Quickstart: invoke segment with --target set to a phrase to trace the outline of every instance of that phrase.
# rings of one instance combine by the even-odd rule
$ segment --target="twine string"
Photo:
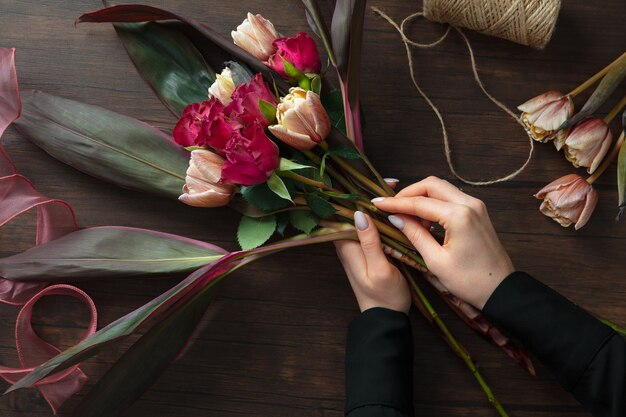
[[[422,12],[416,12],[404,18],[399,25],[389,16],[377,7],[372,6],[372,10],[394,27],[399,34],[405,47],[408,61],[408,66],[411,79],[414,86],[419,95],[425,100],[436,116],[440,124],[444,145],[445,155],[448,166],[452,174],[461,181],[467,184],[479,186],[490,185],[510,180],[523,172],[532,159],[534,148],[533,140],[529,138],[529,153],[524,163],[516,170],[505,176],[483,181],[476,181],[468,179],[458,173],[453,163],[449,137],[444,120],[441,113],[437,107],[420,86],[416,77],[413,58],[413,54],[410,45],[419,48],[431,48],[439,44],[445,40],[449,33],[451,28],[455,29],[463,40],[468,50],[474,79],[485,96],[498,107],[512,118],[525,130],[523,123],[517,115],[505,105],[488,92],[480,78],[473,50],[469,41],[462,29],[456,26],[449,24],[444,34],[436,40],[430,43],[421,43],[411,40],[406,34],[406,25],[416,18],[426,15]]]

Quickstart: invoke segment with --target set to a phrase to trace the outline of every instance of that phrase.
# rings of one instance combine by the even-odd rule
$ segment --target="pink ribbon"
[[[36,282],[17,282],[0,277],[0,303],[23,305],[16,320],[15,338],[21,368],[12,368],[0,366],[0,377],[13,384],[38,366],[60,353],[59,349],[39,337],[33,329],[31,321],[34,304],[42,297],[48,295],[62,295],[77,298],[88,305],[91,317],[85,338],[95,333],[97,322],[97,313],[93,301],[80,289],[67,285],[55,285],[47,287],[48,283]],[[19,174],[4,149],[0,145],[0,227],[21,214],[37,208],[36,246],[50,241],[78,229],[74,212],[70,205],[62,200],[52,199],[38,192],[27,178]],[[0,137],[11,123],[20,116],[21,106],[15,64],[15,49],[0,48]],[[80,390],[88,377],[76,365],[41,380],[35,385],[50,406],[54,414],[64,401]]]

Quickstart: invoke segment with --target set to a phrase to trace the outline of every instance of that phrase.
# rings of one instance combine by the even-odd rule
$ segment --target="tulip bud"
[[[575,125],[564,139],[555,141],[555,145],[559,151],[562,146],[566,157],[575,167],[586,167],[589,174],[592,174],[597,168],[608,151],[612,141],[612,135],[606,123],[601,119],[590,117]]]
[[[551,218],[562,226],[567,227],[574,223],[576,231],[586,224],[594,210],[598,200],[598,195],[596,190],[587,181],[577,174],[569,174],[558,179],[547,185],[536,194],[535,197],[543,200],[540,210],[543,214]]]
[[[318,95],[311,91],[306,91],[301,88],[297,87],[290,89],[290,93],[282,99],[281,103],[277,107],[277,124],[269,127],[270,132],[282,141],[294,148],[304,151],[311,149],[321,142],[326,139],[330,132],[330,119],[324,108]]]
[[[191,152],[190,163],[186,173],[185,185],[183,187],[183,193],[179,198],[180,201],[188,205],[196,207],[220,207],[228,204],[234,194],[235,188],[232,184],[220,183],[222,167],[225,161],[221,157],[214,153],[207,150],[195,150]]]
[[[236,87],[232,77],[232,72],[230,68],[226,67],[222,71],[221,73],[216,75],[216,79],[210,87],[208,91],[210,97],[214,97],[218,99],[224,106],[228,105],[232,101],[231,97]]]
[[[564,96],[560,93],[556,91],[550,91],[529,100],[517,107],[522,113],[521,118],[525,126],[530,137],[537,141],[544,142],[550,139],[544,139],[561,126],[567,119],[573,115],[574,110],[573,103],[570,96]],[[562,136],[566,132],[559,132],[558,136]]]
[[[249,53],[261,61],[265,61],[274,53],[276,49],[272,42],[279,37],[279,36],[272,23],[268,20],[264,18],[259,14],[255,15],[248,13],[246,19],[238,26],[236,31],[231,32],[232,37],[235,44]]]

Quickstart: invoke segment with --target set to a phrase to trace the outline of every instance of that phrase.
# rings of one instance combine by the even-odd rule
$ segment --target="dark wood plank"
[[[331,245],[297,250],[262,261],[239,272],[226,281],[211,311],[210,322],[189,350],[126,415],[139,416],[342,416],[343,398],[343,356],[346,324],[357,314],[356,304]],[[494,223],[518,268],[529,272],[587,308],[620,323],[626,323],[623,246],[626,240],[625,225],[613,223],[616,203],[614,173],[610,173],[596,183],[602,199],[589,225],[581,231],[564,230],[541,215],[532,194],[549,181],[573,170],[549,145],[539,146],[528,169],[513,181],[488,188],[462,187],[487,202]],[[3,46],[18,47],[17,63],[22,89],[34,88],[104,107],[138,118],[169,131],[175,121],[138,77],[110,25],[72,25],[78,14],[101,7],[97,0],[59,0],[54,2],[2,1],[0,35]],[[564,2],[555,37],[546,50],[540,51],[469,32],[486,87],[510,107],[548,89],[569,90],[625,50],[622,3],[618,0],[597,4],[580,0]],[[368,154],[384,174],[401,178],[404,185],[431,174],[452,179],[445,163],[438,121],[410,84],[403,47],[391,26],[369,12],[366,21],[362,102],[367,116],[366,145]],[[10,128],[2,141],[18,167],[45,194],[69,201],[75,207],[81,226],[122,225],[151,228],[206,240],[233,250],[237,214],[225,209],[203,211],[124,190],[87,177],[53,160]],[[417,73],[424,88],[445,115],[459,172],[473,179],[503,175],[524,161],[528,144],[521,129],[483,97],[472,79],[467,53],[459,37],[454,34],[435,49],[415,51]],[[415,405],[419,416],[495,416],[470,374],[422,319],[415,316]],[[435,304],[455,332],[479,360],[484,373],[511,416],[579,417],[587,415],[540,365],[537,377],[531,378],[496,349],[472,333],[435,298]],[[262,12],[285,34],[308,29],[299,2],[293,0],[222,2],[191,2],[180,0],[145,0],[147,4],[169,8],[207,23],[226,34],[241,21],[246,11]],[[172,280],[121,280],[79,285],[95,299],[103,326],[162,292],[176,281]],[[85,324],[84,306],[59,298],[44,300],[35,317],[36,329],[56,343],[69,346]],[[40,417],[52,414],[35,390],[25,390],[0,399],[0,413],[4,416]],[[0,229],[0,257],[30,247],[34,220],[27,217]],[[0,356],[3,364],[16,364],[13,330],[16,308],[0,306]],[[119,355],[113,350],[88,361],[83,368],[95,381]],[[411,0],[374,2],[398,20],[419,7]],[[439,24],[421,21],[411,26],[410,35],[431,40],[443,31]],[[60,415],[67,416],[86,390],[62,408]]]

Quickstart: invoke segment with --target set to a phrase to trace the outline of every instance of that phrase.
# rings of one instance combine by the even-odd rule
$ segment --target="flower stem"
[[[355,194],[360,194],[354,185],[353,185],[344,177],[331,166],[328,164],[326,164],[326,170],[330,175],[330,176],[336,180],[350,193]],[[304,151],[303,154],[318,166],[321,164],[321,159],[311,151]]]
[[[610,153],[606,156],[601,164],[595,172],[586,180],[589,184],[593,184],[604,172],[617,156],[624,141],[624,131],[622,130],[621,134],[615,143]]]
[[[597,73],[595,74],[587,80],[567,94],[572,98],[579,94],[585,90],[609,72],[611,68],[622,60],[626,58],[626,52],[619,57]]]
[[[477,381],[486,395],[488,400],[499,413],[501,417],[508,417],[508,415],[493,393],[491,389],[477,368],[472,358],[466,349],[454,336],[434,309],[425,295],[417,284],[414,278],[403,263],[401,267],[403,274],[407,279],[417,297],[421,304],[425,309],[428,315],[426,318],[433,323],[441,331],[444,338],[453,351],[460,357]]]
[[[341,194],[342,192],[331,187],[327,185],[320,181],[317,181],[307,177],[298,174],[292,171],[285,171],[280,173],[280,176],[287,178],[290,178],[301,183],[308,185],[328,191],[335,192]]]
[[[610,124],[613,119],[619,114],[626,104],[626,94],[613,108],[604,118],[603,120],[607,125]]]

